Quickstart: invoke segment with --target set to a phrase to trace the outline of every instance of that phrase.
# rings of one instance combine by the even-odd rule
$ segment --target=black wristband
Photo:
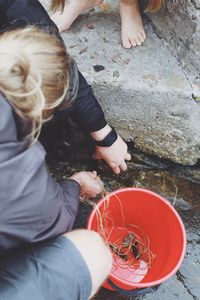
[[[117,133],[113,127],[111,127],[112,129],[105,137],[104,139],[100,141],[94,140],[95,141],[95,145],[101,147],[109,147],[116,141],[118,136]]]

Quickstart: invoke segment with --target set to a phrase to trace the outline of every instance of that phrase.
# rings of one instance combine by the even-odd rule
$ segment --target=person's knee
[[[99,234],[93,231],[85,230],[75,230],[64,235],[76,246],[87,265],[91,276],[92,282],[92,290],[91,295],[93,295],[98,289],[109,274],[111,270],[112,262],[112,257],[111,252],[102,239]]]

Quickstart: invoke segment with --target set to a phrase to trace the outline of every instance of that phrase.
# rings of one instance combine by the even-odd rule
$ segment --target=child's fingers
[[[127,166],[125,162],[124,162],[119,166],[121,170],[122,171],[126,171],[127,170]]]
[[[127,152],[125,159],[125,160],[130,161],[131,159],[131,155],[128,153]]]
[[[91,197],[95,197],[99,194],[102,193],[102,186],[97,182],[94,183],[94,184],[89,187],[85,190],[84,189],[83,194],[88,196]]]
[[[98,194],[102,193],[103,189],[103,184],[100,179],[98,176],[95,181],[95,183],[94,181],[91,187],[91,190],[94,196],[98,195]]]
[[[120,174],[120,170],[119,166],[114,166],[116,167],[111,167],[112,170],[114,174]]]
[[[92,171],[92,173],[96,179],[97,176],[97,172],[96,171]]]

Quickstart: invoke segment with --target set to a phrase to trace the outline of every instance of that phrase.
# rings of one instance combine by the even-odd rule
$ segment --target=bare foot
[[[57,26],[60,32],[62,32],[70,28],[70,27],[76,18],[82,13],[86,10],[94,7],[99,5],[104,1],[102,0],[69,0],[68,4],[66,4],[66,5],[63,12],[57,12],[52,15],[52,19]]]
[[[145,33],[138,2],[138,0],[132,0],[132,3],[129,2],[131,1],[121,0],[120,3],[121,27],[122,26],[121,30],[122,42],[124,48],[129,48],[139,46],[145,41],[146,37],[146,33]]]

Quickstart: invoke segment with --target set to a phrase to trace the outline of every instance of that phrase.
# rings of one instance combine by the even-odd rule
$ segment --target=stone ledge
[[[200,31],[200,0],[182,0],[180,1],[166,1],[165,8],[156,14],[148,14],[151,20],[158,35],[166,40],[171,45],[173,53],[181,64],[182,68],[187,72],[187,75],[193,87],[195,96],[198,97],[200,96]]]
[[[110,123],[115,126],[126,140],[133,140],[138,148],[146,152],[184,164],[195,164],[199,156],[200,131],[196,125],[199,120],[200,114],[200,108],[195,101],[192,100],[192,89],[189,82],[180,68],[175,58],[171,55],[167,44],[162,40],[158,38],[151,28],[150,24],[146,24],[146,28],[148,35],[148,39],[144,46],[137,49],[126,50],[121,47],[120,36],[120,27],[118,15],[111,13],[110,15],[99,12],[95,14],[90,14],[80,17],[69,32],[62,34],[70,52],[75,58],[81,70],[93,87],[94,91],[102,106]],[[106,68],[99,72],[95,72],[93,66],[100,65]]]
[[[136,49],[124,50],[121,45],[120,34],[120,22],[116,6],[112,6],[112,0],[110,8],[103,11],[99,9],[79,17],[68,32],[61,34],[70,53],[74,56],[81,71],[92,85],[95,93],[105,112],[108,121],[120,132],[124,139],[135,142],[138,148],[148,153],[183,164],[195,164],[200,156],[200,129],[198,125],[200,117],[200,107],[192,98],[193,90],[190,83],[172,54],[169,46],[163,39],[159,39],[149,23],[145,25],[148,37],[144,45]],[[95,72],[94,66],[101,65],[99,72]]]

